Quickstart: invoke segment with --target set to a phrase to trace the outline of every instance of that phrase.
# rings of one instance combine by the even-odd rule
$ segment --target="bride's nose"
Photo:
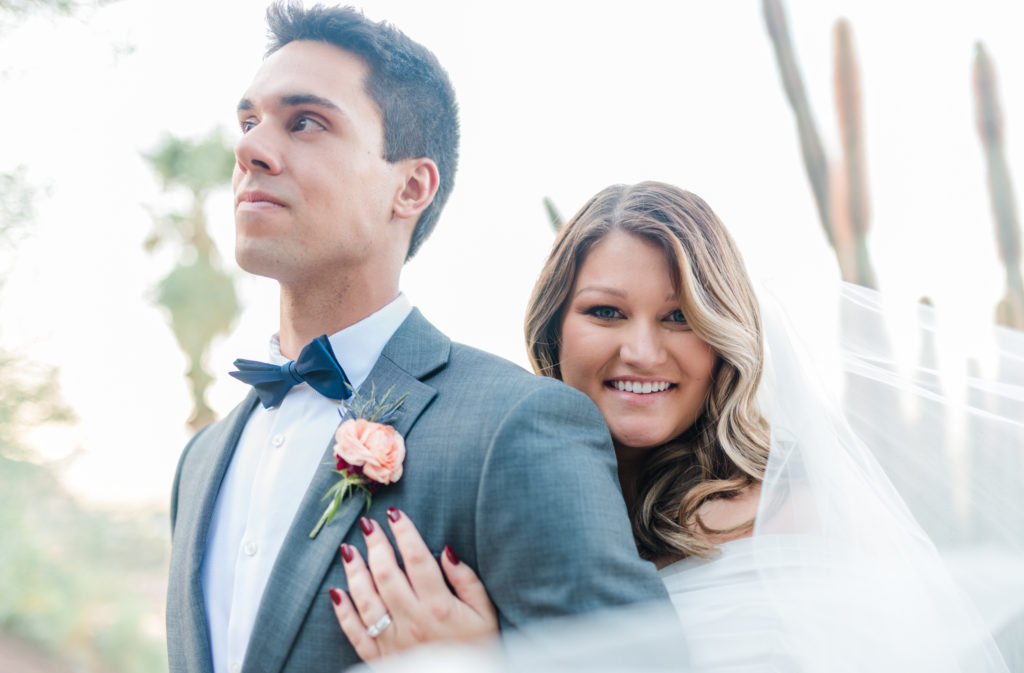
[[[641,370],[647,370],[661,364],[665,361],[666,353],[658,326],[637,321],[627,331],[625,329],[623,341],[620,347],[620,357],[624,363]]]

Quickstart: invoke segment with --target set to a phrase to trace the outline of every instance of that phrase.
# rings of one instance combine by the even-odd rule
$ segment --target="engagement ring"
[[[367,629],[367,634],[372,638],[376,638],[393,623],[389,614],[386,611],[383,616],[379,619]]]

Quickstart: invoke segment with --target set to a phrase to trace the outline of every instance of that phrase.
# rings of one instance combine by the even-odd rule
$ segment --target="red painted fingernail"
[[[394,507],[389,507],[387,510],[387,515],[389,519],[393,522],[397,522],[401,517],[401,511]]]
[[[340,606],[341,602],[341,595],[339,591],[334,588],[330,588],[329,592],[331,599],[335,606]]]
[[[366,517],[360,517],[360,526],[362,530],[365,535],[369,535],[373,532],[374,528],[374,522]]]
[[[347,563],[352,561],[354,557],[353,550],[351,546],[346,543],[342,543],[340,546],[340,550],[344,561]]]
[[[444,548],[444,552],[450,562],[454,565],[458,565],[461,561],[454,551],[450,546],[446,544]]]

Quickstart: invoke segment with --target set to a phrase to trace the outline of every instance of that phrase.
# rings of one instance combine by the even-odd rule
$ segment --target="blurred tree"
[[[0,33],[17,27],[19,23],[32,16],[43,16],[47,15],[64,16],[80,15],[91,9],[95,9],[117,0],[0,0]]]
[[[151,253],[161,245],[174,242],[180,249],[178,263],[156,288],[155,302],[169,311],[171,328],[180,347],[190,362],[185,376],[190,385],[194,408],[187,423],[195,431],[216,419],[205,398],[205,393],[213,378],[207,371],[205,363],[213,338],[229,331],[240,312],[234,280],[222,267],[215,245],[208,232],[204,205],[208,194],[229,182],[235,160],[233,150],[215,130],[205,138],[196,141],[166,136],[152,153],[143,155],[162,179],[164,190],[185,189],[191,200],[185,213],[175,212],[154,216],[154,229],[143,245]]]
[[[550,197],[545,196],[543,199],[543,203],[548,219],[550,225],[555,232],[558,233],[564,225],[565,221],[563,217],[554,202]]]
[[[158,616],[167,559],[165,512],[151,513],[144,518],[117,517],[81,507],[65,490],[55,474],[59,464],[41,463],[27,441],[26,431],[40,426],[71,421],[73,414],[60,396],[56,368],[35,363],[0,346],[0,481],[0,632],[16,637],[2,641],[23,651],[29,643],[50,653],[54,660],[37,655],[33,659],[46,661],[50,670],[65,670],[59,662],[69,662],[68,670],[90,672],[166,670],[165,648],[159,637],[149,634],[146,621]],[[0,175],[0,255],[13,255],[18,240],[27,235],[33,216],[33,189],[20,169]],[[3,651],[0,659],[13,670],[25,671],[21,656],[11,665],[11,651]],[[9,265],[0,265],[0,290]]]
[[[17,239],[18,227],[32,218],[34,191],[25,178],[25,167],[20,166],[10,172],[0,173],[0,246],[11,246]],[[0,278],[1,284],[4,278]]]
[[[25,452],[17,434],[17,428],[35,427],[46,423],[71,421],[71,410],[60,400],[56,369],[27,361],[18,355],[0,347],[0,405],[0,455],[11,457],[23,457]],[[0,254],[10,255],[19,240],[25,235],[26,227],[33,217],[33,199],[36,191],[26,180],[24,167],[19,167],[12,171],[0,174]],[[0,290],[7,278],[0,274]]]
[[[973,66],[973,87],[975,102],[976,126],[985,155],[991,206],[996,228],[996,238],[1000,257],[1005,267],[1005,295],[997,306],[996,319],[998,323],[1019,329],[1024,329],[1024,284],[1021,272],[1021,237],[1014,192],[1004,149],[1004,133],[1003,120],[994,65],[983,44],[979,41],[975,46],[975,54]]]
[[[64,14],[71,14],[79,10],[102,6],[115,0],[0,0],[0,13],[9,17],[20,17],[43,11],[49,11]]]
[[[166,649],[159,634],[168,554],[166,511],[114,515],[84,508],[64,488],[56,476],[60,463],[42,463],[27,441],[26,431],[41,425],[71,421],[73,413],[60,397],[56,368],[35,363],[0,346],[0,593],[0,670],[24,673],[37,670],[99,673],[148,671],[154,673],[166,670]],[[24,166],[0,174],[0,257],[11,256],[33,220],[36,189],[29,183]],[[109,0],[0,0],[0,33],[30,15],[52,13],[67,15],[106,4]],[[0,290],[11,266],[0,262]],[[40,645],[49,655],[40,655]]]

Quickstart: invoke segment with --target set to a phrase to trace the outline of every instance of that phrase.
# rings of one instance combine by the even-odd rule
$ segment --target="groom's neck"
[[[395,299],[398,294],[398,278],[391,282],[386,278],[360,280],[348,278],[341,283],[325,284],[312,284],[300,287],[280,285],[280,342],[282,355],[293,360],[305,345],[321,335],[331,335],[360,321],[379,310]]]

